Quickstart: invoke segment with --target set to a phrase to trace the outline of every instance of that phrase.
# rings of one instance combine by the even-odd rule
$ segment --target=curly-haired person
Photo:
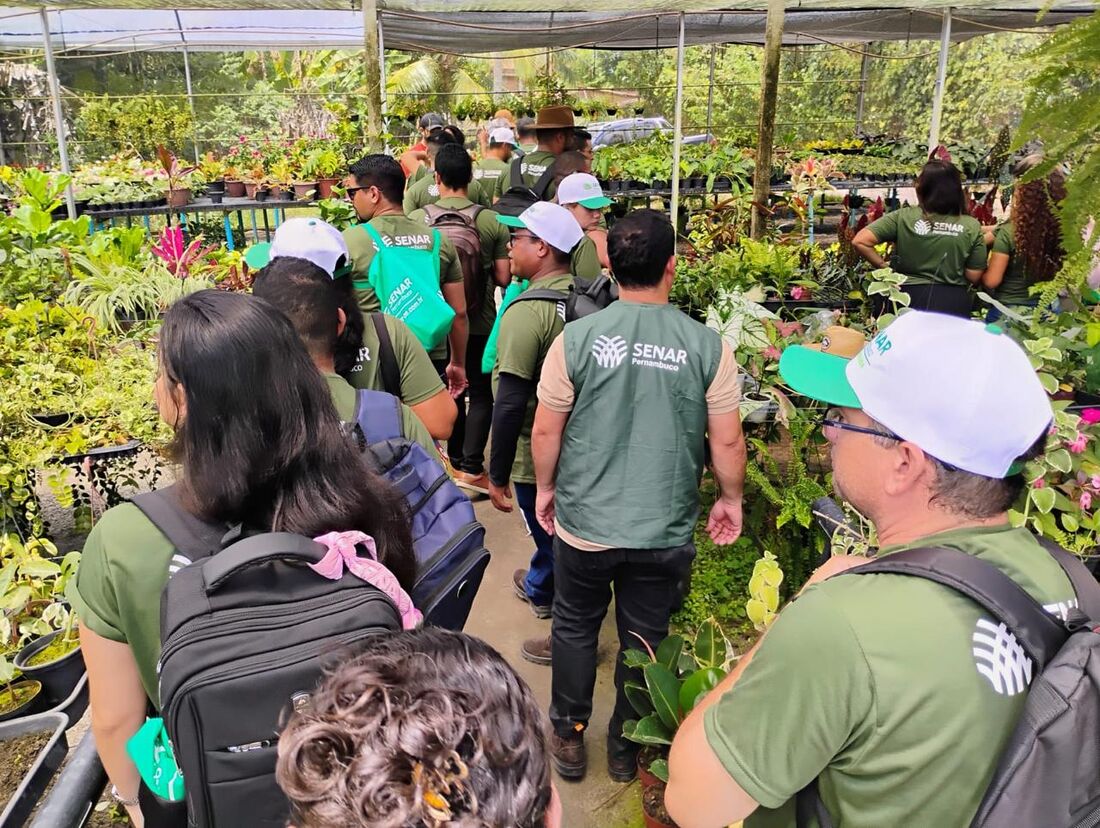
[[[442,629],[424,628],[393,636],[375,638],[360,655],[333,671],[315,692],[307,709],[294,713],[279,740],[277,780],[291,802],[292,825],[301,828],[556,828],[560,825],[560,806],[551,785],[544,721],[528,686],[494,649],[476,638]]]

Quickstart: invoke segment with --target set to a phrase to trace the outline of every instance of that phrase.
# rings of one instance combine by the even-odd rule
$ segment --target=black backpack
[[[542,300],[564,303],[564,319],[566,323],[585,317],[605,308],[618,299],[618,286],[608,275],[602,274],[591,280],[576,278],[568,291],[563,291],[545,288],[529,288],[514,299],[509,307],[521,301]]]
[[[521,171],[522,163],[522,158],[515,158],[512,162],[510,170],[509,189],[502,194],[493,207],[498,214],[512,216],[518,216],[535,203],[547,199],[546,195],[553,177],[553,165],[548,166],[533,187],[527,187]]]
[[[1047,612],[1034,598],[998,568],[959,550],[947,548],[923,548],[900,551],[851,569],[842,574],[891,573],[925,578],[954,589],[979,604],[1007,629],[1035,667],[1022,714],[1000,757],[996,770],[970,828],[1016,828],[1036,826],[1047,828],[1090,828],[1100,825],[1100,585],[1077,557],[1054,545],[1041,541],[1062,567],[1075,590],[1080,608],[1069,608],[1064,620]],[[832,822],[817,791],[816,780],[797,796],[797,825],[803,828],[816,819],[819,828],[832,828]]]
[[[183,509],[171,487],[133,497],[133,501],[175,547],[161,604],[161,655],[158,665],[161,712],[185,781],[188,824],[197,828],[284,828],[290,815],[288,805],[274,778],[278,733],[289,712],[306,705],[324,670],[372,635],[402,630],[400,615],[388,595],[347,572],[338,580],[326,579],[305,567],[322,559],[327,549],[308,538],[290,533],[265,533],[239,539],[239,530],[225,531],[199,521]]]

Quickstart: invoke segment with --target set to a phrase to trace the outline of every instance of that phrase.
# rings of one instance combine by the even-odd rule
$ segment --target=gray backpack
[[[891,573],[925,578],[950,587],[976,602],[1010,629],[1038,669],[1030,687],[1023,711],[970,826],[974,828],[1093,828],[1100,825],[1100,585],[1077,557],[1052,544],[1042,542],[1065,571],[1076,592],[1079,608],[1069,608],[1064,621],[1049,613],[1017,583],[994,566],[956,549],[930,548],[904,550],[849,570],[846,574]],[[797,797],[797,825],[803,828],[815,820],[820,828],[833,828],[814,781]]]

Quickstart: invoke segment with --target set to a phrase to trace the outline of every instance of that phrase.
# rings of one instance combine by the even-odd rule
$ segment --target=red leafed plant
[[[162,145],[157,145],[157,156],[168,179],[170,190],[185,189],[184,177],[195,171],[197,167],[193,166],[183,167],[177,157]]]
[[[209,263],[206,257],[217,248],[212,245],[203,247],[203,238],[200,234],[189,243],[185,244],[182,228],[176,225],[163,227],[159,238],[152,248],[153,253],[164,261],[166,267],[172,274],[181,279],[201,275],[201,271],[209,268]]]
[[[986,226],[995,224],[994,208],[997,190],[997,186],[995,184],[990,191],[989,190],[981,201],[977,201],[972,198],[970,193],[966,193],[967,205],[967,210],[968,214],[977,220],[981,225]]]

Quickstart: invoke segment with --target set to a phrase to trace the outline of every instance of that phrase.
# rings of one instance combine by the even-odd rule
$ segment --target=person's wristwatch
[[[126,807],[137,807],[139,804],[139,799],[137,795],[131,799],[124,798],[114,784],[112,784],[110,790],[111,798],[117,803]]]

